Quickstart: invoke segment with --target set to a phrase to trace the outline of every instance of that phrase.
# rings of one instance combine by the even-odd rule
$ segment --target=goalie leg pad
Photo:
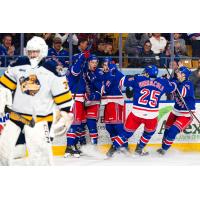
[[[0,140],[0,163],[3,165],[12,165],[13,155],[15,150],[15,146],[18,138],[21,131],[21,128],[15,124],[15,123],[10,120],[9,119],[6,123],[6,125],[2,132],[2,134]]]
[[[52,165],[53,163],[52,144],[51,146],[50,134],[49,130],[48,123],[44,121],[36,123],[35,127],[31,128],[32,127],[26,126],[24,127],[26,143],[28,151],[29,166],[30,165]]]

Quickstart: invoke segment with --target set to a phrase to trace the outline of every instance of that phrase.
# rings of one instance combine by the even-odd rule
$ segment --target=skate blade
[[[136,156],[143,156],[141,157],[146,156],[150,155],[149,154],[149,152],[144,152],[140,154],[136,152],[133,154]]]
[[[79,158],[81,156],[77,154],[71,155],[73,154],[68,154],[68,153],[64,155],[64,158],[74,158],[72,157],[77,158]]]

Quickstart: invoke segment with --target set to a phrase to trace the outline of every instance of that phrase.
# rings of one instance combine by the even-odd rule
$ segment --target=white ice
[[[122,153],[118,153],[113,157],[107,160],[105,154],[101,153],[90,146],[86,146],[84,150],[84,155],[79,158],[69,157],[71,158],[65,158],[62,156],[55,156],[53,160],[54,160],[54,165],[59,166],[136,166],[140,165],[145,166],[151,165],[184,166],[189,166],[200,165],[200,153],[190,152],[191,153],[186,152],[182,152],[172,149],[165,155],[163,156],[159,155],[156,151],[156,149],[152,148],[146,149],[149,151],[150,155],[146,156],[138,156],[134,155],[134,153],[130,155],[126,155]],[[27,165],[24,163],[26,163],[25,159],[19,159],[15,160],[14,165]]]

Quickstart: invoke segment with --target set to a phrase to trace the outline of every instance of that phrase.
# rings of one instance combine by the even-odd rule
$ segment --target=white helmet
[[[40,55],[36,58],[31,59],[29,58],[32,66],[33,63],[34,66],[38,65],[38,64],[43,58],[47,56],[48,52],[48,46],[47,46],[45,41],[44,39],[40,37],[35,36],[27,42],[26,50],[26,54],[28,57],[28,51],[40,51],[39,54]]]

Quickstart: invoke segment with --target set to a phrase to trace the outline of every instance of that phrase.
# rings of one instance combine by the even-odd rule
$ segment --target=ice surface
[[[148,148],[150,155],[146,156],[137,156],[132,153],[131,155],[126,155],[123,153],[118,153],[113,157],[109,159],[106,158],[105,154],[102,153],[97,150],[99,149],[94,149],[94,147],[90,145],[88,145],[82,149],[83,153],[83,155],[79,158],[65,158],[62,156],[55,156],[54,159],[54,165],[63,166],[136,166],[140,165],[145,166],[158,165],[181,166],[187,166],[200,165],[200,153],[191,152],[189,153],[182,152],[172,149],[165,155],[163,156],[159,155],[154,148]],[[15,160],[14,165],[27,165],[27,159],[19,159]]]

